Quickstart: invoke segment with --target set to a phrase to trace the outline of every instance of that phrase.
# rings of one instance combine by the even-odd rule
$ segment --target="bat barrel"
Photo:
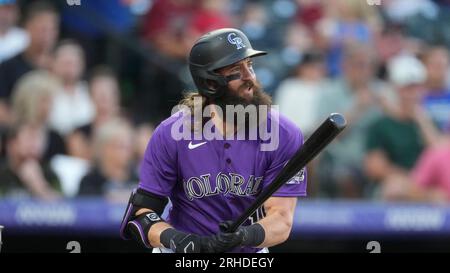
[[[278,175],[266,189],[265,191],[261,193],[248,209],[235,221],[231,223],[229,222],[221,223],[220,229],[225,232],[233,232],[252,215],[254,211],[258,208],[274,193],[284,184],[301,170],[337,136],[346,126],[346,121],[343,115],[338,113],[332,113],[313,133],[299,149],[280,172]]]

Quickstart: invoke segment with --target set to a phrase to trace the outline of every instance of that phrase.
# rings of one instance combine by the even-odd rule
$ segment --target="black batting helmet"
[[[225,28],[209,32],[198,39],[191,50],[189,58],[189,65],[191,74],[200,94],[209,97],[220,97],[223,93],[227,85],[228,81],[225,77],[215,71],[220,68],[225,67],[249,57],[253,57],[268,54],[264,51],[254,50],[251,45],[246,35],[241,30],[230,28]]]

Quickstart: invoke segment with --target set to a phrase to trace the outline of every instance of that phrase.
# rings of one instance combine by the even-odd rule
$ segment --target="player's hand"
[[[170,241],[170,249],[176,253],[221,253],[229,251],[238,246],[242,243],[243,239],[243,234],[240,232],[233,233],[220,233],[215,235],[209,236],[200,236],[193,234],[180,233],[174,236]]]
[[[166,248],[170,248],[173,252],[178,253],[201,253],[201,246],[203,241],[203,237],[193,234],[182,232],[172,228],[164,230],[161,234],[160,241]]]
[[[232,233],[221,233],[209,236],[201,236],[194,234],[182,232],[172,228],[170,228],[163,231],[161,234],[160,240],[164,247],[169,248],[176,253],[220,253],[228,251],[239,245],[242,241],[240,232]]]
[[[264,229],[260,224],[256,223],[249,226],[241,226],[234,232],[226,232],[227,228],[233,223],[230,221],[226,221],[220,225],[222,232],[202,239],[202,252],[209,253],[218,253],[227,252],[232,250],[237,247],[241,246],[245,246],[256,247],[260,245],[264,242],[265,238],[265,233]]]
[[[202,245],[201,252],[206,253],[222,253],[230,251],[235,248],[241,245],[244,240],[244,234],[245,234],[244,230],[239,229],[239,230],[233,233],[229,233],[221,232],[217,234],[210,236],[202,238]]]

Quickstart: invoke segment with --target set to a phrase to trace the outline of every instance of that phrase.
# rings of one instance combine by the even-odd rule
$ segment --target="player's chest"
[[[266,155],[260,151],[260,147],[258,141],[188,141],[182,142],[178,148],[178,173],[182,179],[188,179],[193,176],[210,175],[215,175],[221,173],[231,173],[238,174],[247,178],[251,175],[255,176],[259,176],[263,175],[266,167]]]

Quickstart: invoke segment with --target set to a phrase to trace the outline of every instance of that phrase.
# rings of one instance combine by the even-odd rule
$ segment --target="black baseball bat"
[[[253,203],[238,219],[233,222],[224,222],[219,225],[222,232],[235,232],[239,226],[243,223],[274,193],[300,171],[326,146],[346,127],[346,121],[343,115],[338,113],[332,113],[313,133],[296,152],[265,191],[258,196]]]

